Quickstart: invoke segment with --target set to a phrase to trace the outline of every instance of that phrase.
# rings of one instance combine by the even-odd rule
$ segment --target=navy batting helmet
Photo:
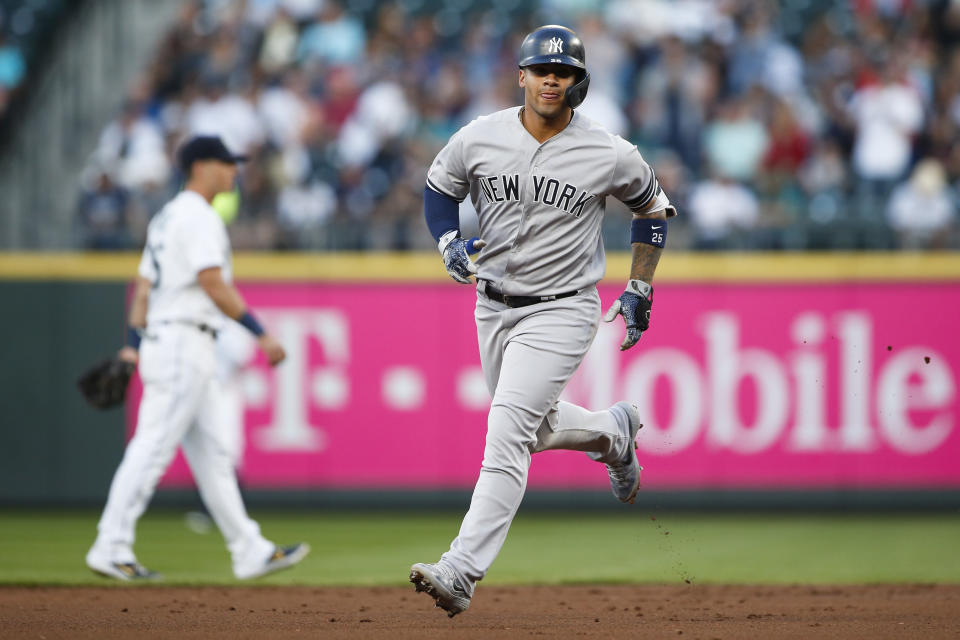
[[[565,101],[572,108],[579,106],[587,95],[590,77],[585,64],[585,49],[582,42],[575,32],[566,27],[558,25],[547,25],[538,28],[526,36],[521,46],[518,66],[522,68],[539,64],[560,64],[573,67],[577,70],[575,83],[565,91]]]

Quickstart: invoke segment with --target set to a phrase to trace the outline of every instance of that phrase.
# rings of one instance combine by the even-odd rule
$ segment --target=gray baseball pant
[[[442,558],[464,578],[471,593],[475,582],[484,576],[501,548],[524,493],[532,454],[551,449],[583,451],[598,462],[613,462],[622,456],[628,445],[629,434],[608,409],[596,412],[557,400],[587,352],[595,336],[600,318],[600,299],[595,287],[570,297],[513,309],[479,294],[475,313],[483,372],[492,399],[481,471],[467,512],[458,535]]]

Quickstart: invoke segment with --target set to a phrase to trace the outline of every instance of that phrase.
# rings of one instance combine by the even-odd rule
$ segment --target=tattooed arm
[[[640,280],[652,285],[653,277],[663,248],[642,242],[632,242],[632,261],[630,275],[630,280]],[[634,213],[634,219],[642,219],[642,218],[666,221],[666,210],[661,209],[650,213]]]
[[[665,239],[667,210],[662,208],[655,211],[634,213],[635,224],[640,221],[644,231],[638,234],[642,240],[632,242],[632,262],[628,284],[624,292],[613,304],[603,317],[606,322],[612,322],[619,314],[625,318],[626,335],[619,349],[626,350],[633,346],[648,328],[652,306],[652,282],[659,259],[663,249],[661,245]]]

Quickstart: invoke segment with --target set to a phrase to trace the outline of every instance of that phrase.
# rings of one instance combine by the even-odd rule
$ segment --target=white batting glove
[[[469,278],[477,273],[477,268],[468,255],[478,253],[487,243],[482,239],[477,237],[465,241],[456,230],[450,230],[441,237],[437,247],[442,255],[445,267],[449,275],[458,282],[465,284],[473,284]]]

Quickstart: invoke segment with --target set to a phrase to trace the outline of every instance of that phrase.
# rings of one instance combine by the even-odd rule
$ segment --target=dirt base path
[[[64,588],[0,588],[0,638],[125,638],[348,638],[643,638],[713,639],[772,638],[921,638],[925,640],[960,637],[960,585],[796,586],[732,586],[695,584],[678,586],[642,586],[480,587],[469,610],[451,620],[424,594],[415,594],[413,588],[215,587],[188,588],[155,586]]]

